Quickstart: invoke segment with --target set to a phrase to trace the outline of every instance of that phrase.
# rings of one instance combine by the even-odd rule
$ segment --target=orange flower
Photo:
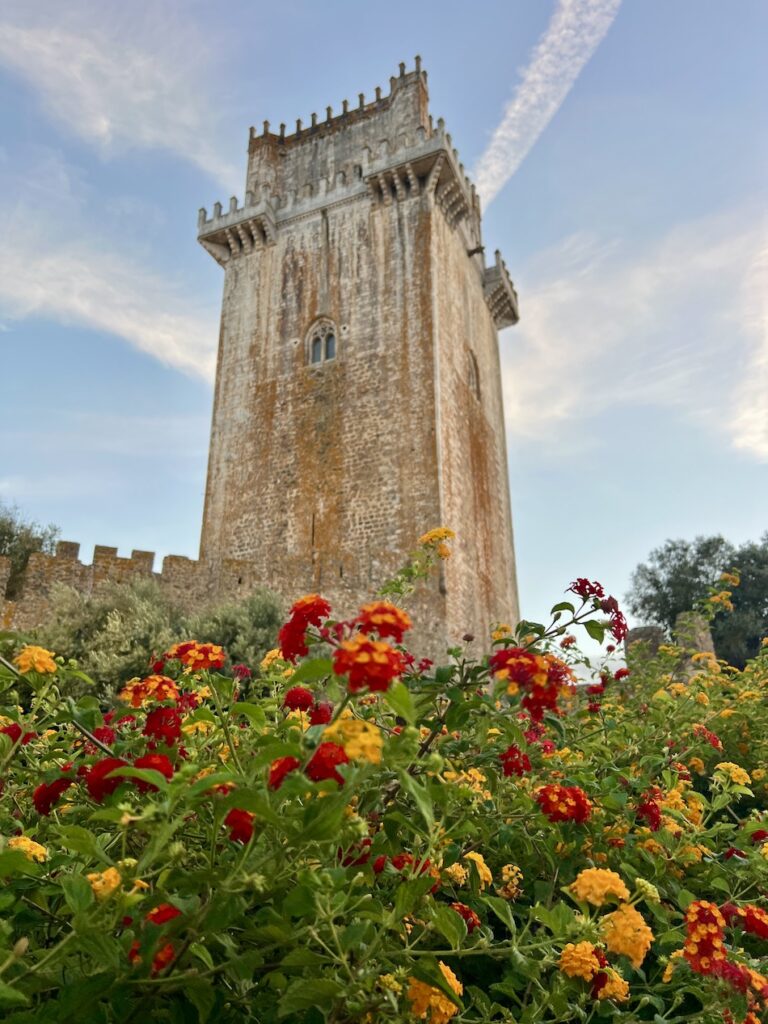
[[[201,671],[211,669],[217,670],[222,668],[226,658],[226,654],[221,646],[210,643],[199,643],[195,641],[187,641],[172,646],[166,654],[166,659],[175,659],[179,661],[190,671]]]
[[[616,872],[610,870],[595,868],[590,868],[581,871],[569,888],[570,892],[579,900],[583,902],[588,902],[598,907],[602,906],[608,899],[614,898],[618,901],[629,900],[630,894],[624,882]]]
[[[348,674],[348,687],[352,693],[367,687],[370,691],[385,691],[395,679],[403,673],[405,665],[402,655],[387,643],[383,641],[374,641],[360,632],[350,639],[343,642],[336,650],[333,657],[334,672],[338,675]]]
[[[607,949],[611,952],[627,956],[634,967],[639,969],[650,947],[654,937],[642,916],[632,905],[624,903],[618,909],[607,915],[602,922],[602,933]]]
[[[119,699],[130,704],[133,708],[138,708],[151,701],[178,700],[179,696],[179,691],[173,680],[168,677],[160,675],[151,675],[142,680],[136,679],[130,681],[119,694]]]
[[[459,1012],[459,1006],[446,996],[441,989],[429,985],[415,978],[411,978],[408,991],[408,998],[411,1003],[411,1013],[418,1018],[429,1021],[429,1024],[445,1024]],[[450,989],[460,997],[463,993],[463,987],[449,967],[439,960],[439,967]]]
[[[411,629],[412,623],[410,617],[403,611],[390,602],[386,601],[378,601],[362,606],[357,620],[363,633],[377,632],[381,639],[391,637],[395,643],[402,644],[404,632]]]

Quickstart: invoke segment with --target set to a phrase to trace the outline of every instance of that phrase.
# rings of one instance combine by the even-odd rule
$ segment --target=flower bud
[[[22,937],[14,944],[12,952],[14,957],[17,959],[21,959],[27,952],[29,945],[29,939],[26,937]]]

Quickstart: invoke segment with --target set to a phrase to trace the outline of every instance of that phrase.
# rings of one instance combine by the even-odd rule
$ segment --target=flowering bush
[[[495,625],[482,660],[457,647],[437,669],[407,650],[411,618],[389,599],[369,603],[350,621],[334,621],[329,603],[316,594],[297,601],[280,633],[280,645],[257,666],[230,665],[220,646],[183,639],[160,656],[148,650],[146,675],[127,681],[111,704],[66,696],[74,668],[47,650],[22,647],[1,668],[0,1008],[4,1018],[18,1022],[306,1022],[562,1022],[583,1021],[756,1023],[768,1005],[768,915],[763,902],[768,884],[768,647],[742,672],[670,645],[619,668],[610,659],[627,629],[617,603],[595,582],[579,578],[547,624]],[[400,577],[401,592],[435,559],[448,557],[448,531],[426,535],[417,569]],[[578,652],[573,632],[580,628],[608,646],[594,667]]]

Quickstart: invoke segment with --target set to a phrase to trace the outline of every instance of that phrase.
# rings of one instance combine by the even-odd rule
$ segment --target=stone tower
[[[217,203],[211,220],[200,210],[199,241],[224,269],[224,292],[200,560],[215,564],[238,558],[252,563],[256,577],[291,600],[308,591],[320,591],[345,615],[370,598],[427,529],[444,524],[457,533],[453,556],[411,604],[423,647],[435,650],[469,632],[485,638],[491,621],[516,621],[518,611],[497,331],[518,321],[517,296],[500,255],[486,268],[481,244],[480,203],[440,118],[435,125],[428,111],[427,76],[417,57],[415,70],[391,78],[389,93],[326,113],[291,133],[251,130],[245,198],[242,208],[233,197],[226,212]]]

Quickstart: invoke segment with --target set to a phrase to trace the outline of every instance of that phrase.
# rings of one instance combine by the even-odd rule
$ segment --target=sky
[[[198,208],[242,194],[249,125],[292,123],[381,85],[419,53],[429,74],[430,111],[443,118],[481,193],[486,250],[501,249],[520,296],[521,323],[499,334],[521,613],[540,620],[576,575],[600,579],[609,591],[623,596],[633,568],[667,538],[721,533],[737,544],[768,530],[768,134],[766,130],[768,7],[762,0],[483,0],[470,7],[456,0],[389,1],[386,8],[347,0],[230,1],[226,6],[195,0],[5,0],[0,7],[0,258],[0,499],[79,542],[86,562],[95,543],[197,557],[223,272],[195,241]]]

